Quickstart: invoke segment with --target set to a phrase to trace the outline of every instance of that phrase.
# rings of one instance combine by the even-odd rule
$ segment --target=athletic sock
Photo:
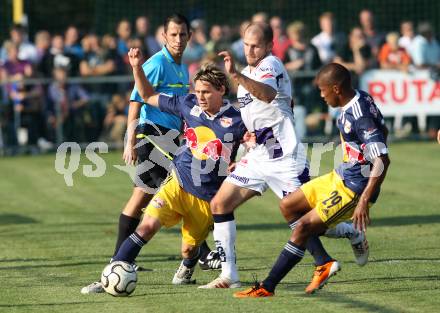
[[[140,220],[140,219],[128,216],[121,213],[119,218],[118,235],[115,247],[114,255],[117,253],[121,245],[136,229],[139,224]]]
[[[129,263],[133,263],[143,246],[147,243],[138,233],[134,232],[121,244],[120,248],[113,258],[113,261],[124,261]]]
[[[287,274],[296,264],[300,262],[304,255],[304,249],[303,249],[292,242],[288,241],[271,270],[268,276],[262,283],[263,287],[270,292],[274,292],[277,285]]]
[[[310,236],[307,241],[306,246],[307,251],[313,256],[315,263],[316,266],[320,266],[325,264],[333,260],[324,248],[318,236]],[[295,227],[298,220],[294,220],[296,221],[289,222],[289,227],[293,230]]]
[[[219,254],[222,265],[222,269],[221,276],[231,279],[233,281],[238,281],[239,277],[236,265],[235,240],[236,238],[236,225],[233,213],[228,214],[213,214],[214,224],[214,228],[213,235],[215,242],[217,250]]]
[[[208,255],[211,251],[211,250],[208,245],[206,241],[205,241],[201,244],[200,249],[200,260],[204,261]]]
[[[183,263],[186,267],[191,268],[192,268],[196,265],[198,260],[200,257],[200,247],[199,247],[197,252],[195,256],[191,258],[185,258],[183,259]]]
[[[341,222],[334,227],[329,229],[325,232],[325,236],[331,238],[346,238],[352,240],[352,239],[356,239],[359,235],[359,231],[356,230],[351,223]]]

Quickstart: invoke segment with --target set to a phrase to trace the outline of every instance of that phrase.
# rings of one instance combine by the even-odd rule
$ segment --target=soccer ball
[[[106,292],[114,296],[127,296],[131,294],[135,289],[137,281],[137,274],[135,270],[132,265],[126,262],[120,261],[114,261],[106,266],[103,271],[101,277],[101,282]]]

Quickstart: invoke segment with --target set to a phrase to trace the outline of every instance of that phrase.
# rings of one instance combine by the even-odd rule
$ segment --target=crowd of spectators
[[[123,19],[116,25],[114,34],[100,35],[90,32],[84,32],[73,25],[67,27],[63,33],[53,33],[43,30],[37,31],[32,41],[23,25],[12,25],[8,39],[2,43],[0,51],[0,79],[2,90],[0,102],[0,145],[13,147],[24,141],[30,146],[45,147],[60,140],[67,141],[88,142],[102,139],[122,145],[131,84],[127,79],[106,81],[105,77],[130,74],[127,53],[130,47],[139,47],[147,58],[162,49],[162,26],[152,32],[147,16],[138,16],[132,25],[131,21]],[[207,27],[206,21],[199,19],[191,21],[192,35],[182,60],[189,65],[190,74],[194,73],[204,61],[218,62],[217,52],[226,49],[232,50],[238,64],[245,65],[242,39],[244,30],[250,22],[263,22],[271,24],[274,34],[273,54],[280,58],[292,75],[297,115],[307,122],[309,134],[313,134],[313,126],[321,124],[326,109],[320,100],[313,82],[313,72],[329,62],[337,62],[343,64],[357,77],[368,69],[378,68],[408,71],[414,68],[440,70],[440,46],[434,35],[434,30],[428,22],[419,22],[416,31],[412,21],[402,21],[400,31],[384,32],[376,27],[373,13],[369,10],[362,10],[359,14],[359,23],[346,34],[337,29],[334,14],[325,11],[317,20],[320,28],[319,34],[311,34],[307,26],[300,20],[284,22],[280,16],[269,17],[266,13],[260,12],[236,26],[214,24]],[[68,81],[69,77],[102,78],[95,81]],[[24,83],[31,78],[43,78],[32,84]],[[300,123],[300,134],[305,135],[306,127]],[[24,128],[27,135],[19,135]]]

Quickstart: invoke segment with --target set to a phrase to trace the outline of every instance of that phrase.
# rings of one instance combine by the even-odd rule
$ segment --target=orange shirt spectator
[[[387,35],[386,42],[381,48],[378,56],[378,60],[381,68],[386,69],[395,69],[405,71],[408,69],[408,65],[410,64],[411,60],[409,55],[404,48],[398,46],[398,41],[399,37],[398,33],[392,32]]]

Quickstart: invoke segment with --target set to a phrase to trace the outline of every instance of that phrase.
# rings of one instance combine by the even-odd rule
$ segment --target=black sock
[[[288,241],[271,270],[267,278],[262,282],[263,286],[266,290],[273,293],[277,285],[297,263],[300,262],[304,255],[304,250],[292,242]]]
[[[129,263],[133,263],[143,246],[147,243],[139,234],[135,232],[135,233],[131,234],[121,245],[120,248],[114,256],[112,261],[124,261]]]
[[[306,246],[307,251],[313,256],[315,263],[316,266],[320,266],[332,261],[332,259],[328,254],[324,248],[321,241],[320,241],[319,237],[315,236],[311,236],[307,241]]]
[[[206,241],[205,241],[201,244],[200,249],[200,260],[205,260],[208,255],[211,251],[211,250],[208,245]]]
[[[198,248],[198,250],[195,256],[191,258],[185,258],[183,259],[183,263],[186,267],[190,268],[194,267],[197,263],[198,260],[200,256],[200,248]]]
[[[121,213],[119,218],[118,235],[115,248],[114,255],[117,253],[122,243],[133,233],[134,233],[138,225],[139,225],[140,219],[128,216]]]
[[[316,266],[320,266],[325,264],[333,260],[324,248],[318,236],[312,236],[307,240],[306,247],[307,251],[313,256],[315,263]],[[290,228],[293,230],[296,226],[297,220],[288,223]]]

